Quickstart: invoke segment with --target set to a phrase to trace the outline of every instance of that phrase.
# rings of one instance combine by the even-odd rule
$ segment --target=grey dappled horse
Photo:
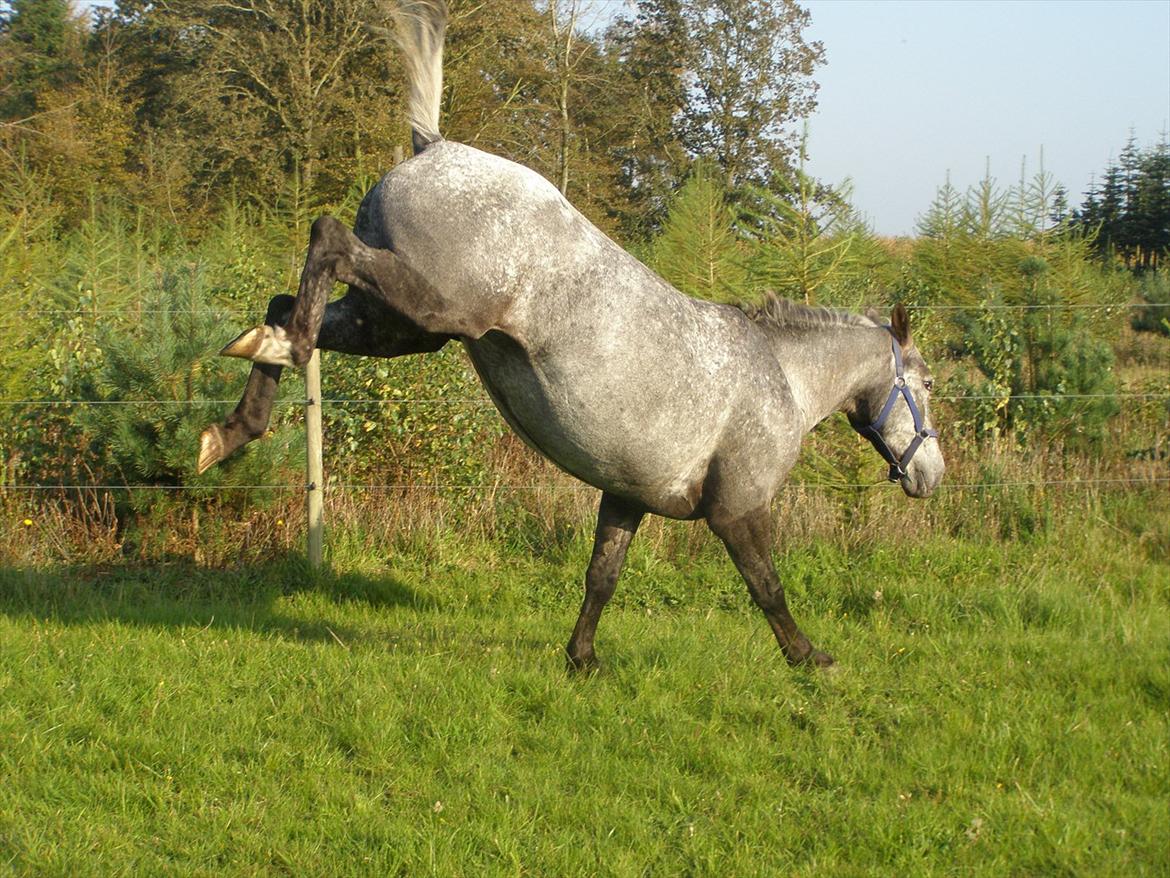
[[[877,446],[907,495],[924,498],[936,488],[945,469],[926,406],[932,379],[912,341],[906,309],[895,307],[889,328],[869,318],[773,300],[762,309],[744,309],[687,298],[645,267],[585,219],[550,183],[529,168],[442,138],[438,126],[445,10],[441,0],[414,0],[396,10],[398,37],[410,78],[410,118],[416,155],[387,174],[363,199],[353,233],[328,215],[315,222],[297,297],[274,297],[264,324],[243,334],[223,351],[255,362],[243,398],[226,422],[204,431],[200,457],[201,472],[265,431],[282,367],[305,365],[314,347],[382,358],[437,350],[453,338],[461,342],[500,413],[525,442],[566,471],[602,491],[593,554],[586,574],[584,603],[566,651],[573,667],[593,665],[595,625],[615,586],[629,544],[646,512],[678,519],[704,518],[725,545],[790,663],[832,664],[830,656],[812,646],[789,612],[771,557],[770,503],[796,460],[803,435],[837,410]],[[339,280],[350,288],[339,301],[326,301]]]

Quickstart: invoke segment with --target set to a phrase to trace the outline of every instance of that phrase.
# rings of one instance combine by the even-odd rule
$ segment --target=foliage
[[[1170,276],[1164,271],[1142,275],[1138,292],[1141,306],[1134,309],[1131,323],[1134,328],[1140,331],[1154,332],[1164,335],[1170,335]]]
[[[1131,135],[1116,164],[1111,164],[1104,172],[1101,183],[1090,188],[1080,208],[1073,213],[1073,226],[1092,236],[1098,255],[1107,259],[1118,258],[1128,267],[1141,271],[1158,269],[1170,249],[1170,143],[1165,136],[1155,145],[1145,149],[1139,148],[1135,137]]]
[[[606,35],[607,53],[615,68],[608,106],[617,129],[609,150],[617,168],[621,188],[626,194],[627,204],[616,209],[626,239],[641,242],[660,230],[665,221],[672,193],[686,177],[689,158],[676,119],[688,96],[686,73],[690,36],[682,16],[682,0],[639,0],[633,19],[619,16]]]
[[[749,186],[740,205],[740,226],[752,242],[750,266],[753,286],[810,305],[826,303],[825,295],[836,304],[833,292],[845,287],[858,266],[851,258],[853,246],[867,234],[862,225],[855,221],[842,194],[825,187],[809,175],[804,168],[807,159],[806,142],[802,141],[799,151],[799,161],[789,182],[778,175],[771,190],[758,186]]]
[[[968,386],[967,420],[981,433],[994,438],[1008,436],[1024,445],[1042,436],[1070,448],[1101,443],[1105,438],[1108,421],[1121,410],[1116,397],[1118,388],[1113,373],[1114,356],[1108,344],[1091,333],[1083,320],[1040,308],[1016,314],[1002,309],[1003,299],[988,298],[983,309],[956,318],[964,333],[963,352],[971,356],[984,378]]]
[[[739,301],[748,297],[745,249],[735,230],[735,217],[727,203],[720,176],[707,164],[700,163],[672,202],[663,230],[655,240],[648,254],[648,264],[679,289],[691,295],[714,301]]]
[[[77,389],[90,404],[80,407],[76,420],[92,447],[94,476],[103,484],[154,485],[164,488],[208,488],[174,496],[202,499],[227,496],[213,489],[245,485],[279,484],[279,474],[287,472],[294,456],[293,431],[276,422],[274,436],[202,475],[195,472],[199,436],[217,407],[239,390],[243,365],[215,357],[228,315],[209,306],[200,274],[193,270],[165,275],[144,295],[133,323],[104,322],[94,336],[100,360]],[[138,509],[159,503],[165,492],[131,491],[130,502]]]
[[[681,5],[678,12],[690,37],[688,97],[679,114],[680,139],[691,156],[715,159],[731,189],[752,182],[767,186],[781,169],[787,168],[797,135],[787,128],[793,120],[807,118],[815,108],[816,85],[810,77],[825,58],[820,42],[806,42],[803,32],[809,22],[809,13],[792,0],[699,0]]]
[[[323,395],[331,401],[324,409],[327,444],[327,470],[333,474],[371,484],[486,484],[492,480],[490,457],[504,431],[504,424],[481,389],[478,379],[458,344],[450,343],[439,353],[393,360],[359,359],[326,354],[323,363]]]
[[[157,150],[188,163],[189,185],[201,188],[247,179],[250,191],[279,190],[285,178],[296,173],[311,194],[337,197],[357,172],[354,161],[363,152],[380,157],[383,168],[391,163],[385,136],[393,130],[401,138],[404,126],[384,92],[401,77],[390,76],[391,51],[370,27],[381,22],[376,5],[359,0],[313,4],[252,0],[238,5],[196,0],[181,4],[119,3],[116,14],[102,20],[98,33],[125,47],[136,74],[131,94],[142,102],[138,123],[154,133]]]
[[[0,119],[25,119],[44,108],[39,96],[42,91],[60,86],[74,73],[80,28],[71,14],[69,0],[12,0],[7,12],[0,12],[0,72],[4,73],[0,90]]]

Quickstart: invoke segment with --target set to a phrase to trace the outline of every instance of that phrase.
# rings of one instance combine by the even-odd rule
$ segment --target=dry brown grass
[[[1167,462],[1155,458],[1127,459],[1123,454],[1071,455],[1056,445],[1026,448],[944,445],[949,464],[945,484],[929,501],[909,501],[897,487],[880,481],[884,466],[867,447],[845,448],[846,455],[860,455],[860,471],[875,482],[869,487],[787,484],[773,504],[777,548],[826,541],[853,548],[876,542],[909,540],[925,532],[984,539],[1010,539],[1048,528],[1056,521],[1098,514],[1103,497],[1154,488],[1167,476]],[[0,496],[0,566],[12,568],[180,562],[212,567],[236,567],[303,551],[305,508],[299,491],[288,490],[256,507],[233,499],[231,505],[191,506],[176,502],[140,515],[119,509],[111,492],[35,493],[8,492]],[[503,551],[540,551],[591,534],[599,493],[556,469],[509,436],[493,450],[492,482],[471,487],[426,485],[385,487],[349,484],[337,476],[326,495],[327,528],[334,538],[344,534],[384,553],[403,546],[417,547],[440,537],[457,537],[472,545],[498,544]],[[660,555],[679,559],[716,545],[703,523],[668,522],[651,516],[638,537]],[[1119,419],[1132,434],[1151,429],[1138,416],[1123,414]],[[1131,484],[1109,484],[1112,479],[1139,480]],[[1149,433],[1164,438],[1165,428]]]

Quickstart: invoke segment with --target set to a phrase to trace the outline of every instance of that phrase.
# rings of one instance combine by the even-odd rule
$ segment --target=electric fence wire
[[[72,484],[0,485],[0,491],[19,492],[143,491],[182,492],[203,492],[269,490],[276,491],[300,491],[317,490],[312,484],[265,484],[201,486],[197,485],[101,484]],[[526,491],[599,491],[588,484],[464,484],[418,483],[370,484],[327,483],[321,489],[326,492],[459,491],[490,493]],[[1091,487],[1109,485],[1150,486],[1170,483],[1170,476],[1140,476],[1134,477],[1075,479],[1053,479],[991,482],[941,483],[938,490],[976,491],[1012,487]],[[887,480],[866,483],[837,483],[791,484],[781,486],[781,491],[823,491],[873,489],[886,486]]]
[[[1095,303],[1075,302],[1070,303],[998,303],[964,304],[934,304],[908,305],[914,311],[965,311],[976,312],[992,310],[997,311],[1096,310],[1149,309],[1170,309],[1170,303],[1142,302]],[[127,308],[96,310],[58,308],[54,309],[18,309],[9,313],[11,317],[30,316],[56,316],[67,315],[83,318],[127,316],[131,317],[165,315],[224,317],[225,312],[205,309],[141,309]]]
[[[15,400],[0,400],[0,406],[21,407],[115,406],[156,405],[191,406],[236,405],[239,399],[168,400],[162,399],[102,400],[73,399],[69,400],[19,399]],[[1170,392],[1122,392],[1114,393],[1004,394],[931,395],[931,401],[995,400],[999,401],[1018,400],[1101,399],[1107,398],[1160,400],[1170,398]],[[489,398],[466,397],[443,398],[322,398],[322,405],[348,406],[353,405],[467,405],[491,408],[495,406]],[[286,399],[274,401],[275,406],[304,406],[310,404],[310,400]]]

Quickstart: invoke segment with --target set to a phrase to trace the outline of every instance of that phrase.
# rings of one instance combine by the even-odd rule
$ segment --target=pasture
[[[76,568],[9,565],[0,580],[0,874],[75,875],[1158,875],[1170,869],[1170,565],[1166,543],[1170,511],[1164,492],[1110,495],[1024,539],[1008,540],[893,530],[866,541],[796,540],[777,554],[795,614],[840,663],[832,674],[789,668],[726,555],[709,540],[685,558],[650,539],[634,543],[624,577],[598,631],[599,674],[568,676],[562,650],[578,606],[589,527],[569,532],[534,554],[454,529],[376,549],[359,533],[333,533],[334,573],[313,578],[296,558],[217,571],[186,564]]]

